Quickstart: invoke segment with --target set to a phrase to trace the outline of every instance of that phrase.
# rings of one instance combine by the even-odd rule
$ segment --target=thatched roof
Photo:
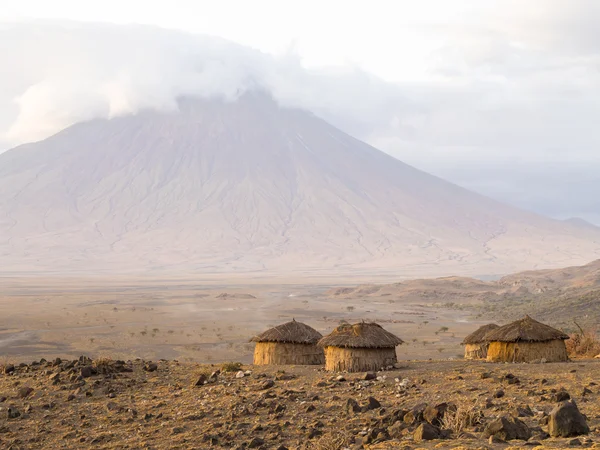
[[[463,345],[474,344],[479,344],[487,342],[486,335],[491,331],[500,327],[496,324],[490,323],[482,326],[472,333],[465,337],[461,344]]]
[[[526,315],[524,318],[493,330],[487,334],[486,339],[491,342],[544,342],[554,340],[564,340],[570,338],[565,333],[535,320]]]
[[[402,340],[393,334],[385,330],[379,325],[375,323],[364,323],[351,324],[343,323],[335,329],[330,334],[319,341],[318,345],[325,347],[360,348],[392,348],[403,343]]]
[[[322,334],[306,324],[293,320],[270,329],[252,338],[251,341],[258,342],[273,342],[286,343],[309,344],[315,344],[322,338]]]

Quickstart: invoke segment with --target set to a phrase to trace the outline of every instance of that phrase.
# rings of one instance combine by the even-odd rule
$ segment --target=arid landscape
[[[323,450],[360,449],[491,449],[596,447],[600,441],[600,392],[597,382],[599,361],[579,361],[570,363],[513,365],[442,361],[400,363],[397,369],[376,374],[331,374],[306,366],[270,366],[202,365],[169,361],[113,361],[105,358],[93,361],[81,358],[74,361],[38,361],[13,367],[4,365],[0,380],[0,446],[7,449],[86,448],[113,449],[290,449]],[[554,436],[553,409],[569,398],[574,399],[581,414],[576,418],[591,431],[583,436]]]
[[[525,272],[504,277],[494,282],[459,277],[413,280],[383,285],[366,284],[341,286],[337,283],[302,285],[285,280],[279,284],[256,281],[251,285],[221,284],[224,280],[201,283],[187,279],[173,280],[113,279],[3,279],[0,303],[0,354],[20,362],[37,358],[74,357],[84,354],[96,357],[107,355],[116,358],[174,359],[206,363],[233,360],[250,363],[254,346],[248,340],[266,329],[294,318],[309,324],[323,334],[330,332],[341,321],[376,321],[407,342],[397,350],[399,359],[455,358],[462,355],[461,340],[480,325],[491,322],[505,323],[528,314],[568,332],[576,330],[575,322],[586,329],[595,327],[600,317],[600,261],[588,265],[557,270]]]
[[[289,449],[496,448],[519,447],[560,448],[592,445],[600,438],[597,376],[600,360],[579,359],[566,363],[505,365],[463,360],[461,340],[480,325],[492,321],[502,324],[521,314],[531,295],[536,297],[534,314],[555,303],[558,293],[573,299],[580,293],[580,301],[572,311],[592,311],[586,303],[597,287],[599,263],[586,266],[511,275],[495,281],[455,278],[405,281],[394,284],[361,286],[277,284],[207,285],[186,280],[167,281],[87,279],[4,279],[0,310],[0,366],[0,444],[9,449],[88,447],[103,448],[230,448]],[[396,348],[399,361],[395,369],[373,375],[328,373],[315,366],[252,366],[252,336],[293,318],[307,323],[325,335],[343,321],[376,321],[406,342]],[[591,429],[592,433],[578,438],[548,437],[548,414],[564,398],[563,389],[575,399]],[[505,425],[490,439],[489,428],[501,415],[524,422]],[[552,313],[555,325],[586,317],[563,316]],[[492,306],[502,297],[507,306],[500,319]],[[436,409],[436,417],[424,419],[424,406]]]

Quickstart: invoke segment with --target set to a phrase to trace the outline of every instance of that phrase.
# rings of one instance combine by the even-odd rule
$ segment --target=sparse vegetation
[[[238,362],[225,362],[227,363],[223,363],[221,367],[221,371],[225,373],[230,372],[238,372],[242,367],[242,363]]]
[[[308,443],[307,449],[312,450],[340,450],[348,447],[349,441],[347,436],[340,432],[332,432],[334,433],[327,434],[320,437],[314,441]]]
[[[466,429],[480,424],[483,418],[482,412],[476,409],[471,405],[461,405],[456,408],[449,408],[446,412],[442,421],[443,427],[453,431],[455,435],[458,435]]]
[[[571,333],[570,338],[565,342],[569,355],[573,357],[593,357],[600,354],[600,340],[596,331],[588,329],[584,330],[575,322],[579,332]]]

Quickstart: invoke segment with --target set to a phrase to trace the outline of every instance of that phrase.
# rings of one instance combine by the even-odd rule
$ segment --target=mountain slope
[[[480,318],[500,323],[518,319],[528,314],[543,322],[573,330],[576,322],[587,328],[596,329],[600,316],[600,259],[585,265],[555,269],[520,272],[503,277],[495,281],[483,281],[471,278],[450,277],[408,280],[391,284],[367,285],[331,289],[328,293],[329,297],[336,300],[362,299],[372,304],[382,301],[400,302],[405,305],[409,303],[442,305],[449,308],[470,309]]]
[[[586,229],[514,209],[468,191],[417,170],[349,136],[305,111],[281,108],[263,94],[246,94],[235,102],[183,99],[177,113],[145,112],[137,115],[77,124],[41,142],[24,145],[0,155],[0,259],[9,272],[46,271],[118,272],[171,271],[191,273],[241,272],[293,273],[304,272],[342,273],[463,273],[467,274],[498,273],[533,267],[553,267],[586,262],[600,255],[600,230]]]

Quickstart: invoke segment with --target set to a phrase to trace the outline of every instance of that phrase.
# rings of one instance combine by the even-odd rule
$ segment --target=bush
[[[238,372],[242,367],[242,363],[238,362],[226,362],[221,366],[221,370],[223,373],[230,372]]]
[[[584,330],[580,328],[580,331],[575,333],[570,334],[570,338],[566,342],[567,350],[570,356],[587,357],[593,357],[600,354],[600,340],[595,330]]]
[[[469,405],[462,405],[455,409],[449,408],[446,412],[442,421],[443,427],[452,431],[457,436],[466,429],[480,424],[483,418],[483,414]]]

